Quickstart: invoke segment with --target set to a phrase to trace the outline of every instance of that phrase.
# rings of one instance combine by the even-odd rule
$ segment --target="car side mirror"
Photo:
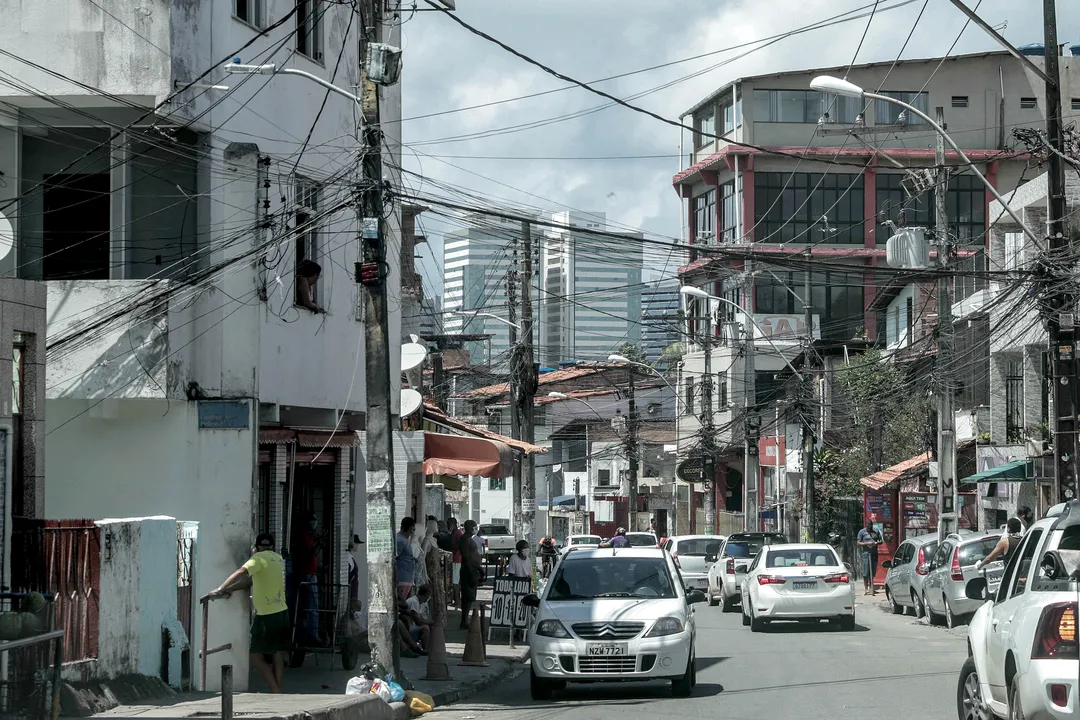
[[[1053,580],[1065,578],[1069,575],[1062,557],[1057,551],[1052,550],[1046,552],[1043,557],[1040,564],[1041,570],[1044,576],[1048,579]]]
[[[968,599],[977,600],[983,600],[987,599],[987,592],[988,588],[986,579],[982,577],[977,577],[969,580],[965,587],[965,594]]]
[[[718,557],[716,553],[707,553],[704,560],[708,563],[712,563],[716,562]]]
[[[881,567],[885,569],[891,569],[893,566],[893,562],[888,560],[881,563]]]
[[[686,594],[686,602],[689,604],[696,604],[704,602],[708,599],[706,595],[703,591],[695,589],[689,589]]]
[[[534,608],[538,608],[540,604],[540,600],[538,595],[534,594],[529,594],[522,597],[520,601],[523,606]]]

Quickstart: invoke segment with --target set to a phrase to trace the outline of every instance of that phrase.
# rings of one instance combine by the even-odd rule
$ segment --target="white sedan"
[[[855,593],[848,570],[837,556],[831,546],[823,544],[783,544],[763,546],[748,570],[741,589],[743,623],[758,633],[767,623],[777,620],[797,620],[801,621],[826,619],[839,622],[842,630],[853,630],[855,626]]]

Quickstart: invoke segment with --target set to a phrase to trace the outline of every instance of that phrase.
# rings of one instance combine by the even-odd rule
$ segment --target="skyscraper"
[[[639,234],[626,234],[624,240],[596,233],[607,233],[605,213],[563,212],[552,215],[552,221],[561,227],[550,231],[544,240],[539,294],[542,313],[540,332],[540,358],[543,365],[554,366],[566,362],[603,360],[625,343],[639,344],[641,340],[641,298],[642,252]]]
[[[679,287],[677,281],[647,283],[642,291],[641,310],[641,347],[650,363],[656,363],[667,348],[682,340]]]

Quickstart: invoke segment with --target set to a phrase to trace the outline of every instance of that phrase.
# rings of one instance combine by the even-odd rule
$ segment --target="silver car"
[[[972,614],[982,605],[984,601],[968,599],[965,589],[967,582],[981,575],[975,565],[989,555],[1001,537],[1000,531],[988,534],[974,535],[952,534],[946,537],[936,549],[923,584],[922,598],[929,621],[933,624],[945,623],[949,627],[955,627]],[[981,570],[991,592],[995,591],[1001,579],[1004,568],[1002,561],[995,561]]]
[[[722,535],[693,535],[672,537],[665,540],[663,546],[676,562],[685,583],[686,587],[705,591],[708,587],[708,564],[705,557],[710,554],[715,554],[725,539]]]
[[[732,612],[741,597],[741,587],[748,568],[763,546],[775,544],[784,544],[788,542],[784,534],[776,533],[750,532],[746,533],[734,533],[728,536],[715,555],[707,555],[706,561],[709,565],[707,594],[710,605],[714,606],[722,602],[724,612]]]
[[[909,611],[916,617],[922,617],[926,611],[922,601],[924,581],[929,572],[930,563],[938,547],[938,533],[931,533],[907,539],[897,549],[892,559],[881,563],[887,570],[885,581],[885,593],[894,614],[899,614]]]

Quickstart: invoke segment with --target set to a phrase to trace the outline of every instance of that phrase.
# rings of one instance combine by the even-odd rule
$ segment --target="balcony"
[[[47,285],[47,362],[46,399],[185,399],[186,383],[194,354],[192,343],[195,335],[196,305],[185,297],[166,299],[156,305],[146,302],[151,298],[166,294],[173,285],[172,281],[127,280],[73,281],[50,281]]]

